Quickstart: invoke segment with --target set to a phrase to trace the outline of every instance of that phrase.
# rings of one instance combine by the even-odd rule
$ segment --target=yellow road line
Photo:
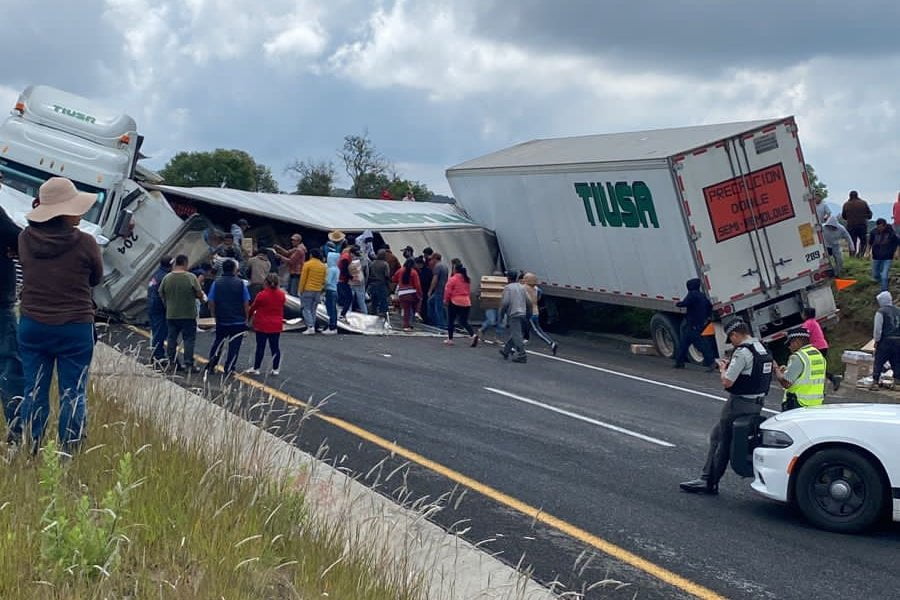
[[[709,589],[608,541],[487,485],[366,430],[345,420],[319,412],[313,412],[314,416],[347,432],[441,475],[452,481],[481,494],[536,521],[543,523],[612,557],[644,572],[668,584],[703,600],[724,600],[725,597]],[[235,377],[240,381],[288,404],[308,409],[309,404],[273,387],[236,372]],[[149,338],[149,332],[133,326],[128,327],[134,331]],[[197,361],[208,362],[204,358],[197,356]]]

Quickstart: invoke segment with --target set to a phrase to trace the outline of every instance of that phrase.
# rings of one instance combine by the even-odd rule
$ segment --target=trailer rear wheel
[[[650,323],[651,336],[655,347],[659,355],[670,359],[675,357],[678,348],[679,332],[679,327],[680,323],[677,317],[663,313],[655,313],[652,317]]]

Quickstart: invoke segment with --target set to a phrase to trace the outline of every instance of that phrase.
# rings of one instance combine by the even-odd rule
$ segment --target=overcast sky
[[[282,171],[294,158],[333,159],[344,135],[367,130],[378,147],[407,178],[422,180],[438,193],[449,193],[443,170],[465,160],[529,139],[796,115],[806,157],[830,188],[830,202],[842,202],[851,188],[873,203],[892,203],[900,186],[896,172],[900,159],[900,118],[898,114],[900,43],[896,42],[900,5],[896,0],[735,2],[724,0],[639,1],[585,0],[327,0],[77,0],[0,0],[0,46],[5,57],[0,68],[0,107],[10,106],[28,83],[44,83],[75,92],[131,114],[138,120],[152,167],[161,167],[176,151],[240,147],[271,168],[286,189],[293,183]]]

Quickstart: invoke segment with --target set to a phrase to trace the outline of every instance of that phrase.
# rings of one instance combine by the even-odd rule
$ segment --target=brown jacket
[[[74,323],[93,323],[94,313],[91,288],[102,281],[103,265],[99,247],[92,236],[64,223],[51,221],[45,224],[31,224],[19,235],[18,250],[24,278],[21,299],[21,314],[46,325],[58,325]]]
[[[860,198],[851,198],[843,205],[842,212],[842,217],[846,222],[848,226],[852,226],[867,225],[873,214],[867,202]]]

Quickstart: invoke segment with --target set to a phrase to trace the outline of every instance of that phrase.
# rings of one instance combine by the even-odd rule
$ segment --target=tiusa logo
[[[96,123],[96,118],[81,112],[65,107],[58,105],[53,105],[54,112],[61,114],[92,124]]]
[[[636,181],[629,183],[620,181],[614,184],[610,182],[574,183],[575,192],[582,200],[587,219],[591,226],[596,226],[599,222],[601,226],[634,228],[639,227],[650,228],[660,228],[650,189],[643,181]]]

